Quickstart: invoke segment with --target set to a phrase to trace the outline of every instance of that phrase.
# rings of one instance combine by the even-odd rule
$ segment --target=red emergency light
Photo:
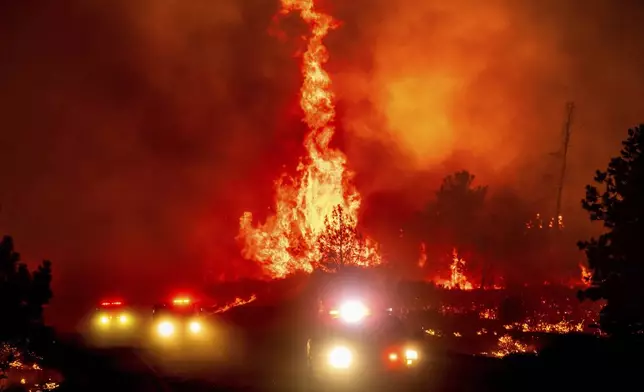
[[[105,301],[101,303],[101,306],[117,306],[122,305],[122,302],[120,301],[115,301],[111,302]]]

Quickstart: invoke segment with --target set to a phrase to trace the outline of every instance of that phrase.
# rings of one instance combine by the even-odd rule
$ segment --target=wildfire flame
[[[420,253],[418,262],[418,266],[422,269],[425,265],[427,260],[426,245],[424,242],[420,244]]]
[[[592,275],[592,271],[584,265],[580,263],[579,265],[581,273],[581,281],[583,285],[588,286],[591,284]]]
[[[330,77],[323,67],[328,58],[328,53],[323,41],[328,32],[338,24],[331,16],[316,10],[314,0],[281,0],[281,14],[297,12],[309,27],[310,33],[302,60],[303,81],[300,92],[300,103],[309,132],[305,137],[304,144],[307,154],[299,163],[296,177],[282,176],[276,183],[276,195],[274,215],[269,217],[263,224],[253,225],[252,212],[245,212],[240,219],[240,230],[238,238],[242,244],[242,254],[245,258],[259,262],[272,277],[284,277],[296,271],[311,272],[320,260],[320,251],[316,245],[325,228],[325,218],[329,217],[337,206],[342,208],[349,224],[356,226],[361,199],[352,182],[354,174],[346,168],[346,157],[341,151],[328,147],[335,132],[334,119],[336,115]],[[372,265],[381,262],[378,256]]]
[[[257,299],[256,295],[253,294],[251,297],[245,300],[241,298],[237,297],[234,301],[223,306],[214,311],[214,313],[222,313],[227,311],[235,307],[244,305],[252,302],[256,300]]]
[[[460,258],[456,249],[453,249],[452,254],[452,263],[450,266],[450,276],[449,280],[438,280],[438,284],[448,289],[473,290],[473,285],[469,281],[465,274],[465,265],[466,263],[464,259]]]
[[[500,337],[498,341],[498,350],[492,352],[492,355],[499,358],[515,353],[524,353],[529,351],[530,349],[527,345],[515,340],[509,335],[505,335]]]

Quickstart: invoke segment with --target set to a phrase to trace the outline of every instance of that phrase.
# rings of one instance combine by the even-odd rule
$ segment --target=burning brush
[[[0,346],[0,391],[6,387],[17,386],[19,385],[28,389],[38,391],[53,390],[59,387],[62,377],[56,372],[41,367],[39,363],[43,359],[33,353],[28,351],[21,350],[15,346],[5,343]]]

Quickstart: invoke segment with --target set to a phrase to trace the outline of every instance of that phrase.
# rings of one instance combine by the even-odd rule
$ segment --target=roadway
[[[66,377],[67,382],[60,391],[133,391],[144,392],[258,391],[272,391],[279,392],[311,390],[307,379],[303,345],[287,344],[273,339],[247,342],[243,354],[230,362],[220,358],[196,357],[192,355],[168,355],[142,346],[106,347],[95,347],[88,344],[79,336],[67,336],[60,340],[59,352],[56,356],[57,366]],[[487,390],[488,385],[497,384],[493,379],[501,361],[484,358],[442,356],[430,360],[423,372],[423,376],[411,382],[401,384],[401,379],[394,380],[397,389],[410,390],[452,391]],[[387,378],[377,378],[356,375],[357,390],[391,390],[392,385]]]
[[[60,391],[135,391],[139,392],[264,391],[284,392],[310,390],[306,374],[305,344],[306,338],[302,324],[291,320],[271,324],[252,320],[243,324],[238,323],[226,330],[221,329],[218,340],[226,345],[219,347],[197,347],[183,352],[161,351],[138,339],[128,345],[99,347],[88,343],[80,334],[62,335],[52,356],[52,365],[67,378]],[[393,379],[393,386],[388,378],[363,375],[356,375],[356,385],[359,390],[408,391],[542,391],[546,389],[594,390],[603,381],[590,371],[588,366],[603,367],[591,361],[591,353],[577,354],[579,344],[562,352],[567,355],[565,359],[545,361],[534,356],[500,359],[454,354],[428,347],[421,376],[409,383]],[[360,384],[367,381],[373,381],[365,386]]]

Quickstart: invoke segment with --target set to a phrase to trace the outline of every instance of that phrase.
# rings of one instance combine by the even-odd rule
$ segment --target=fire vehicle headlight
[[[341,306],[339,310],[339,316],[346,322],[351,323],[355,323],[359,322],[363,319],[368,315],[368,310],[366,306],[362,302],[358,301],[348,301]]]
[[[332,349],[329,353],[328,362],[331,367],[339,369],[344,369],[348,368],[351,364],[353,359],[351,351],[347,347],[339,346]]]
[[[167,321],[160,323],[157,328],[158,333],[163,337],[167,337],[171,336],[174,332],[175,328],[173,324]]]
[[[99,320],[98,320],[101,325],[107,325],[109,322],[109,317],[104,315],[99,317]]]
[[[190,332],[195,333],[195,334],[201,332],[202,330],[202,325],[198,322],[194,321],[189,324],[189,328]]]
[[[130,319],[127,315],[123,314],[121,315],[120,315],[118,319],[120,324],[122,324],[124,325],[129,323]]]
[[[411,360],[413,361],[418,360],[419,356],[417,351],[412,349],[407,349],[405,352],[405,357],[408,361]]]

